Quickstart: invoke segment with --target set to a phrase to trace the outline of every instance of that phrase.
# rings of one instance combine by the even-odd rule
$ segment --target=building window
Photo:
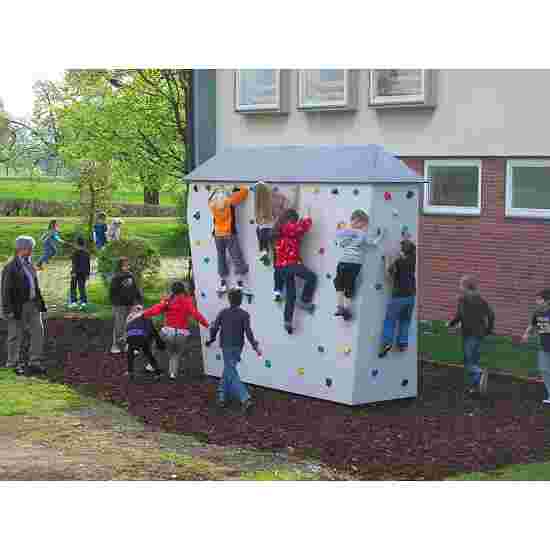
[[[542,218],[550,218],[550,159],[533,159],[531,160],[509,160],[507,164],[506,185],[506,216]]]
[[[424,212],[430,214],[471,215],[479,215],[481,211],[481,160],[431,160],[425,162],[425,176],[427,180],[424,196]]]
[[[421,69],[390,69],[386,70],[370,70],[369,104],[374,107],[403,106],[430,107],[435,106],[435,87],[433,71]]]
[[[235,71],[235,109],[239,112],[282,112],[281,89],[281,70],[239,70]]]
[[[320,69],[322,70],[298,70],[298,108],[305,110],[311,109],[316,110],[329,109],[350,109],[354,108],[353,101],[354,95],[352,91],[350,70]]]

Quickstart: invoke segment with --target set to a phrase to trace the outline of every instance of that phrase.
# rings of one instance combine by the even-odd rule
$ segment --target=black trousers
[[[150,364],[154,367],[155,371],[159,372],[159,366],[152,352],[151,347],[152,340],[141,336],[128,336],[127,340],[128,346],[128,351],[127,355],[128,363],[128,372],[133,374],[134,368],[134,351],[142,351],[144,355],[148,360]]]
[[[305,283],[302,292],[302,302],[311,304],[317,284],[317,275],[302,264],[294,264],[282,268],[280,275],[282,279],[284,288],[286,289],[286,299],[284,313],[284,318],[285,322],[292,323],[293,319],[296,301],[296,277],[303,279]]]
[[[80,275],[76,275],[71,277],[70,295],[70,299],[72,303],[77,302],[77,285],[80,297],[80,301],[85,303],[87,302],[86,285],[87,276]]]
[[[272,239],[272,227],[265,227],[263,228],[257,228],[256,231],[258,242],[260,252],[266,251],[269,252]]]
[[[334,279],[334,285],[337,292],[344,292],[345,297],[349,299],[353,297],[355,290],[355,283],[361,269],[361,264],[343,262],[337,264],[337,273]]]

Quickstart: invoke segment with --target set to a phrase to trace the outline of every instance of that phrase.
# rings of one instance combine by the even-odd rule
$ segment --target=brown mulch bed
[[[545,391],[542,385],[501,376],[490,376],[489,396],[481,401],[463,397],[463,369],[423,364],[423,389],[419,398],[355,407],[347,406],[258,387],[251,387],[257,406],[249,416],[242,416],[237,409],[220,413],[214,405],[217,379],[203,375],[199,339],[195,338],[184,372],[174,385],[165,380],[153,384],[145,374],[133,384],[122,375],[126,369],[124,357],[111,357],[103,351],[109,348],[112,326],[96,319],[76,321],[49,321],[51,377],[75,385],[85,384],[104,399],[128,405],[130,411],[150,425],[173,431],[196,434],[210,443],[245,446],[274,450],[289,449],[298,455],[315,456],[331,467],[352,473],[361,479],[440,479],[456,472],[485,470],[509,464],[545,460],[550,446],[550,416],[540,405]]]

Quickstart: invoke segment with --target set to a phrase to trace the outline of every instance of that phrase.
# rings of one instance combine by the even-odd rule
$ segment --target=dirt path
[[[242,479],[291,479],[314,480],[348,479],[317,463],[300,461],[287,454],[253,451],[255,450],[204,444],[190,436],[166,433],[149,428],[118,407],[92,399],[87,399],[87,406],[60,416],[40,417],[21,416],[3,417],[0,426],[0,481],[11,480],[219,480]]]

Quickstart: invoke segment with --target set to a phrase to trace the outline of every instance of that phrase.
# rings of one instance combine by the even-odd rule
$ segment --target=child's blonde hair
[[[256,222],[259,224],[269,223],[273,221],[272,212],[272,192],[270,186],[262,181],[259,181],[255,187],[255,212]]]

